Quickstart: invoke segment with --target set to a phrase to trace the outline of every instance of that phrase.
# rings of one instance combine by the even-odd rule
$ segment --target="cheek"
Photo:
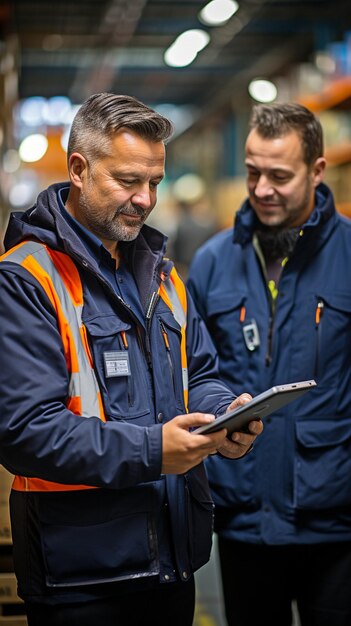
[[[293,205],[300,202],[303,197],[304,199],[306,188],[303,180],[300,182],[296,182],[295,184],[285,188],[282,194],[286,199],[289,205]]]

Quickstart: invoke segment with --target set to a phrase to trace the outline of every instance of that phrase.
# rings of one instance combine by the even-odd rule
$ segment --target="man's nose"
[[[148,209],[152,204],[152,200],[150,187],[148,183],[143,183],[145,184],[140,184],[133,194],[131,199],[133,203],[146,209]]]
[[[272,195],[274,191],[271,184],[269,180],[265,175],[261,174],[258,179],[254,190],[257,197],[263,197]]]

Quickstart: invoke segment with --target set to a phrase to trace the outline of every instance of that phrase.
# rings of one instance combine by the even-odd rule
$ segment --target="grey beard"
[[[288,229],[276,227],[269,227],[259,223],[255,231],[265,258],[273,261],[290,256],[298,239],[301,226]]]

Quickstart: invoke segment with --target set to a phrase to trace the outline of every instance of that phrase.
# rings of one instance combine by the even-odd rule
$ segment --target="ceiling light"
[[[200,11],[199,15],[199,19],[204,23],[211,26],[216,26],[221,25],[225,23],[232,17],[239,7],[238,3],[234,0],[212,0]]]
[[[33,134],[26,137],[21,143],[19,149],[19,153],[20,157],[23,162],[35,162],[40,160],[45,154],[47,150],[48,146],[48,141],[45,135],[39,134]]]
[[[271,81],[264,79],[253,79],[248,86],[248,90],[251,97],[258,102],[267,103],[271,102],[275,100],[277,96],[277,89],[275,85]]]
[[[54,96],[46,101],[46,106],[44,110],[44,118],[47,124],[55,126],[65,124],[68,120],[71,107],[71,102],[69,98],[65,96]]]
[[[200,200],[204,195],[206,190],[205,188],[205,184],[202,178],[196,174],[189,173],[184,175],[177,179],[173,186],[173,193],[178,202],[193,203]]]
[[[19,114],[21,122],[28,126],[40,126],[44,121],[44,111],[46,104],[46,99],[41,96],[35,96],[22,100],[19,106]]]
[[[210,42],[210,36],[206,31],[199,29],[193,29],[184,32],[176,38],[176,39],[166,51],[164,55],[164,59],[167,65],[174,67],[183,67],[188,65],[194,61],[199,51],[200,51]]]

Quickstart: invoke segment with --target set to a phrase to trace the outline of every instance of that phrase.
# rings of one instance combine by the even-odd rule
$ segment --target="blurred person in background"
[[[69,182],[54,184],[40,194],[35,205],[26,212],[12,214],[5,238],[6,252],[0,261],[0,392],[1,398],[0,461],[15,477],[10,499],[14,560],[19,595],[25,602],[29,626],[138,626],[146,621],[158,625],[191,626],[194,612],[194,571],[208,560],[211,547],[213,507],[202,460],[218,451],[229,458],[239,458],[249,450],[263,423],[251,423],[252,434],[235,433],[230,441],[225,430],[207,436],[191,434],[192,427],[211,421],[228,407],[243,404],[251,398],[247,393],[238,398],[219,380],[216,354],[205,327],[171,261],[164,258],[165,236],[143,223],[155,206],[158,186],[164,175],[165,143],[173,130],[169,121],[134,98],[105,93],[93,95],[81,106],[72,124],[68,150]]]
[[[211,209],[205,186],[201,178],[193,174],[188,174],[179,178],[173,186],[173,193],[178,202],[177,209],[177,223],[174,235],[169,238],[168,250],[176,265],[177,269],[184,279],[187,276],[188,270],[194,254],[201,245],[218,231],[218,227],[215,215]]]
[[[317,387],[267,419],[264,433],[255,447],[255,455],[250,455],[239,464],[210,457],[206,465],[215,502],[215,529],[219,538],[219,551],[227,620],[230,626],[291,626],[291,601],[296,598],[302,626],[345,626],[351,624],[351,285],[349,273],[351,265],[351,221],[336,212],[332,192],[323,182],[326,163],[323,153],[323,135],[320,123],[310,111],[296,103],[254,106],[245,150],[248,198],[235,216],[235,228],[216,235],[196,253],[189,273],[188,288],[219,352],[221,377],[237,395],[243,388],[254,396],[273,385],[315,378]]]

